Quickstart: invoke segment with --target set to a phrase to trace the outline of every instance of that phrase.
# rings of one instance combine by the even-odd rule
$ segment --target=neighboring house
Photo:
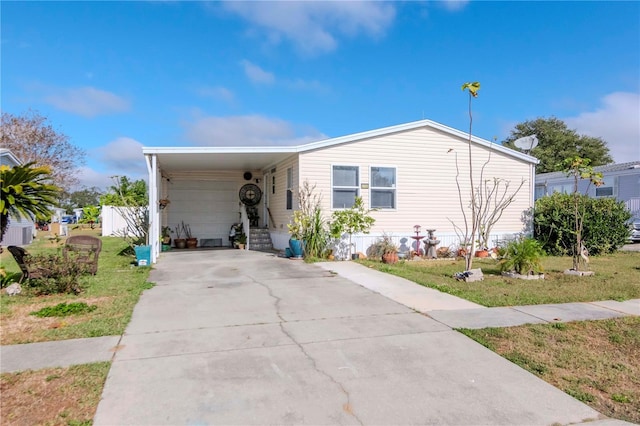
[[[595,198],[604,197],[610,197],[624,202],[634,216],[640,216],[640,161],[615,164],[593,167],[594,171],[603,173],[603,184],[597,188],[586,179],[581,179],[578,184],[578,191]],[[536,175],[535,182],[535,199],[558,192],[567,193],[572,193],[574,189],[574,179],[561,172],[551,172]]]
[[[28,218],[18,217],[11,217],[9,220],[9,225],[3,239],[0,244],[5,247],[11,245],[16,245],[21,246],[30,244],[33,240],[35,227],[33,221]],[[9,150],[4,148],[0,148],[0,165],[14,167],[23,163]]]
[[[382,233],[391,234],[398,243],[402,237],[409,246],[414,224],[422,225],[422,236],[429,229],[435,229],[442,246],[459,244],[452,222],[464,228],[456,180],[456,158],[460,173],[460,184],[465,200],[462,204],[469,209],[468,134],[429,120],[422,120],[297,146],[239,147],[143,147],[149,173],[150,209],[150,237],[154,262],[160,250],[159,242],[161,226],[174,227],[182,222],[189,224],[196,238],[227,241],[231,226],[241,221],[240,193],[249,200],[261,191],[261,198],[253,213],[254,225],[268,228],[275,248],[284,249],[288,243],[287,225],[296,206],[298,189],[306,179],[322,197],[322,208],[326,218],[330,218],[333,211],[350,206],[356,196],[361,196],[368,207],[378,209],[371,215],[377,220],[370,234],[355,237],[356,250],[363,252]],[[494,238],[523,231],[522,213],[533,206],[534,175],[537,159],[474,136],[472,146],[476,186],[480,170],[491,155],[484,172],[484,179],[500,178],[511,182],[512,187],[517,187],[523,179],[526,183],[494,229]]]

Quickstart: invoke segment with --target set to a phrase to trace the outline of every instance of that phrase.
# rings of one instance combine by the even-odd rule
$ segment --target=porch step
[[[250,250],[263,251],[268,251],[273,250],[273,246],[269,230],[266,228],[250,228],[249,239],[249,246]]]

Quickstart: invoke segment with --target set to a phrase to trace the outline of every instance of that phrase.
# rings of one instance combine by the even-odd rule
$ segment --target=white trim
[[[359,165],[352,164],[338,163],[330,163],[330,189],[331,195],[330,206],[330,210],[343,210],[346,208],[335,208],[333,200],[334,190],[335,187],[333,182],[334,176],[333,172],[335,167],[355,167],[357,170],[357,181],[355,186],[340,186],[336,188],[351,189],[356,188],[356,197],[361,196],[361,187],[360,189],[362,179],[361,168]]]
[[[369,209],[377,209],[378,211],[385,212],[398,211],[397,201],[398,203],[397,189],[398,191],[398,167],[394,165],[389,165],[369,164]],[[385,168],[394,169],[394,173],[395,183],[393,187],[375,187],[375,189],[386,190],[393,189],[394,197],[394,208],[374,207],[372,205],[372,199],[373,201],[372,191],[374,190],[372,174],[372,167],[380,168]]]

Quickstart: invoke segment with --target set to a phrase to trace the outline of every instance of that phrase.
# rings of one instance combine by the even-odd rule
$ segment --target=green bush
[[[611,198],[592,198],[585,195],[579,195],[579,211],[584,213],[582,239],[590,254],[596,255],[614,252],[625,243],[629,235],[628,221],[631,216],[623,203]],[[534,236],[542,244],[542,248],[549,254],[561,256],[572,255],[572,248],[576,241],[575,230],[575,210],[573,194],[566,194],[557,193],[538,199],[535,204],[534,219]]]

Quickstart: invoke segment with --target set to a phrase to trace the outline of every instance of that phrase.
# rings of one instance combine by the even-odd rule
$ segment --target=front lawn
[[[515,327],[472,330],[467,329],[459,330],[463,333],[605,415],[615,418],[640,424],[640,317],[628,317],[607,320],[549,324],[526,325]]]
[[[394,265],[368,260],[361,261],[364,265],[411,280],[421,285],[460,297],[488,307],[577,302],[588,302],[606,300],[624,300],[640,298],[640,252],[619,252],[611,255],[592,257],[590,261],[591,268],[596,274],[590,277],[579,277],[566,275],[562,272],[571,267],[571,259],[566,257],[547,257],[542,260],[545,273],[545,280],[523,280],[501,277],[497,262],[491,259],[474,259],[473,268],[481,268],[485,277],[484,281],[468,283],[454,279],[453,274],[464,270],[464,261],[452,259],[413,261],[401,261]]]
[[[119,254],[126,246],[122,239],[111,237],[104,237],[102,250],[100,254],[98,271],[95,276],[90,275],[80,278],[87,288],[79,295],[64,294],[43,296],[30,295],[25,284],[22,295],[8,296],[3,292],[0,298],[0,344],[4,345],[122,334],[130,319],[134,307],[142,291],[152,286],[147,282],[149,268],[132,266],[133,257]],[[40,317],[30,314],[45,307],[63,303],[82,302],[98,308],[81,314],[62,317]],[[32,254],[51,252],[55,253],[65,241],[49,241],[48,234],[40,233],[39,239],[26,248]],[[10,272],[19,272],[19,267],[6,249],[2,256],[2,265]],[[98,230],[74,231],[98,236]]]

